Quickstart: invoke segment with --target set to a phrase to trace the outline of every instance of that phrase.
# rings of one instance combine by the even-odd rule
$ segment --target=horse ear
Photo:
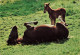
[[[49,2],[48,5],[50,4]]]

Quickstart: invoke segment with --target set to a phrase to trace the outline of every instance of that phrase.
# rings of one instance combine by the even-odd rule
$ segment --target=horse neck
[[[49,7],[47,11],[48,11],[49,14],[51,14],[52,10],[50,7]]]
[[[63,25],[56,25],[57,30],[65,30],[67,28]]]

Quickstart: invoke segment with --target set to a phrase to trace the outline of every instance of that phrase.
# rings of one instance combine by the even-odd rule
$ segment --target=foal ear
[[[47,4],[50,5],[50,3]]]

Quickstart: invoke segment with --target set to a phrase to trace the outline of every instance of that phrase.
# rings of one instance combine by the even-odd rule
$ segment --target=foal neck
[[[49,6],[48,9],[49,10],[47,10],[50,15],[52,11],[52,10]]]

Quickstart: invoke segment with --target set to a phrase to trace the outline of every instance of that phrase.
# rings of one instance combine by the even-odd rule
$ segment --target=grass
[[[1,17],[8,16],[23,16],[31,14],[41,10],[44,8],[43,4],[44,4],[46,0],[44,0],[42,3],[41,0],[37,1],[38,0],[28,0],[30,1],[26,0],[21,0],[23,1],[18,1],[14,3],[8,3],[10,4],[6,3],[8,4],[1,5],[0,12],[1,16],[0,14]],[[49,0],[47,0],[47,1],[48,1]],[[37,4],[37,5],[36,6],[36,4]]]
[[[12,3],[4,3],[1,5],[0,6],[0,55],[16,55],[14,54],[19,55],[80,55],[80,30],[79,32],[80,28],[80,1],[76,0],[77,1],[73,0],[55,0],[57,1],[53,0],[28,0],[18,1],[14,0],[16,1]],[[6,41],[8,38],[11,31],[11,29],[15,24],[18,28],[18,31],[19,37],[22,37],[24,32],[26,28],[25,26],[24,28],[23,24],[26,22],[35,21],[39,21],[38,25],[36,26],[43,24],[50,24],[50,21],[48,13],[44,14],[43,12],[44,8],[44,3],[46,2],[50,2],[50,6],[54,9],[61,7],[65,8],[67,12],[66,15],[66,20],[67,24],[69,24],[67,28],[69,29],[69,37],[70,39],[62,44],[58,43],[51,42],[49,43],[43,43],[36,45],[24,45],[24,46],[20,44],[18,44],[14,46],[15,45],[11,46],[8,46],[6,42]],[[5,1],[9,1],[11,0],[7,0]],[[73,2],[75,1],[76,3]],[[58,18],[57,21],[58,23]],[[46,20],[47,22],[44,21]]]

